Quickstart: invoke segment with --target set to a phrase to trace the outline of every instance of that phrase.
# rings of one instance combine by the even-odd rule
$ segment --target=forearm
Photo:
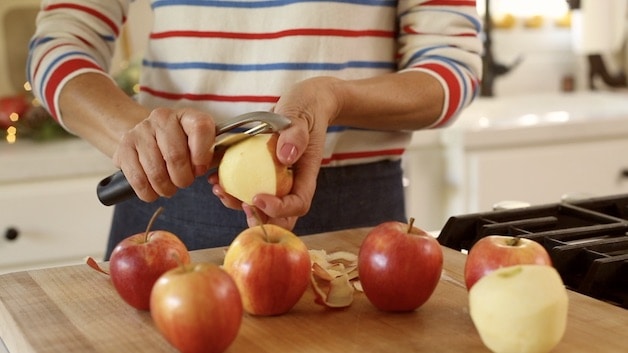
[[[93,73],[87,73],[77,76],[69,81],[62,90],[59,99],[60,110],[64,124],[68,130],[84,139],[110,157],[112,156],[123,134],[148,116],[150,111],[140,105],[116,86],[114,82],[104,75]]]
[[[439,81],[431,75],[420,71],[407,71],[405,72],[388,74],[367,79],[348,81],[338,81],[333,84],[333,90],[338,100],[338,106],[337,117],[332,120],[332,124],[350,126],[362,128],[389,130],[417,130],[431,125],[441,116],[444,106],[445,92]]]

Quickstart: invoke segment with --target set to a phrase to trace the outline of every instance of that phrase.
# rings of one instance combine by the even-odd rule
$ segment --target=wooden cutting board
[[[449,249],[444,249],[445,261],[443,276],[434,294],[426,304],[413,313],[395,314],[380,312],[373,307],[362,293],[357,294],[351,307],[343,310],[329,310],[315,303],[311,288],[293,310],[287,314],[276,317],[257,317],[245,316],[240,333],[227,352],[357,352],[488,352],[481,342],[468,313],[467,293],[462,280],[465,255]],[[122,301],[112,287],[108,276],[98,273],[84,265],[72,266],[0,275],[0,335],[11,353],[132,352],[176,352],[156,330],[148,313],[135,310]],[[626,333],[628,325],[628,311],[569,291],[570,305],[567,332],[555,352],[628,352]],[[368,228],[302,237],[310,249],[344,250],[356,252]],[[222,263],[225,249],[210,249],[192,252],[192,260]]]

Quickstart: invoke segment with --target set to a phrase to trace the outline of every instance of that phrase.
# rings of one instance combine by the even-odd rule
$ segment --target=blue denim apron
[[[352,228],[373,226],[385,221],[395,220],[406,222],[401,165],[400,161],[384,161],[374,163],[351,166],[321,168],[318,176],[317,187],[309,213],[298,220],[293,232],[298,235],[303,235]],[[248,226],[243,212],[226,208],[211,191],[211,186],[204,177],[199,177],[191,187],[180,190],[170,199],[162,198],[152,203],[145,203],[137,199],[129,200],[118,204],[115,208],[106,255],[107,260],[113,248],[121,239],[133,234],[143,232],[156,209],[161,206],[164,210],[151,229],[162,229],[177,234],[191,250],[229,245],[234,238]]]

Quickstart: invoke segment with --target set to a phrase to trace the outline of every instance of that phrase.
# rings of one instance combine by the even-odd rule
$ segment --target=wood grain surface
[[[253,317],[246,314],[238,336],[227,352],[344,352],[488,352],[481,342],[469,316],[467,294],[462,278],[465,255],[449,249],[444,249],[445,259],[444,272],[434,294],[424,306],[411,313],[395,314],[380,312],[371,305],[362,293],[356,294],[354,303],[348,308],[341,310],[331,310],[314,303],[314,293],[309,289],[299,303],[287,314],[275,317]],[[11,353],[132,352],[176,352],[155,329],[148,312],[140,312],[130,307],[119,298],[108,277],[91,269],[86,265],[73,266],[13,273],[0,276],[0,336]],[[628,311],[624,309],[569,291],[570,303],[567,332],[554,352],[627,352]],[[343,250],[356,252],[368,229],[356,229],[302,237],[310,249]],[[192,251],[192,261],[222,263],[224,248]]]

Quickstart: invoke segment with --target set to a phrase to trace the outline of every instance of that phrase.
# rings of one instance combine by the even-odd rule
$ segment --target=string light
[[[494,0],[491,5],[491,12],[497,16],[508,13],[518,17],[524,18],[536,15],[551,18],[558,18],[564,16],[569,10],[569,6],[566,0],[528,0],[524,1],[518,0]],[[476,7],[480,15],[484,14],[486,9],[484,1],[476,1]]]
[[[7,133],[6,137],[6,141],[10,144],[12,144],[16,142],[17,136],[17,128],[16,128],[13,126],[9,126],[6,131]]]

